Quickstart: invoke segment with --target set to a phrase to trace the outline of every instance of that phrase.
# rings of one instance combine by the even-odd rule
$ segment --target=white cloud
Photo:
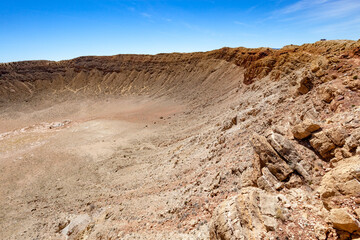
[[[358,0],[343,0],[341,1],[335,1],[331,2],[328,4],[322,9],[317,9],[319,10],[318,14],[324,18],[341,17],[345,17],[354,14],[358,15],[358,11],[360,10],[360,1]]]
[[[305,10],[313,8],[319,5],[325,4],[326,3],[330,1],[328,0],[301,0],[297,2],[284,8],[277,11],[275,12],[278,14],[290,14],[296,12]]]
[[[352,32],[352,36],[357,34],[360,24],[360,18],[357,16],[360,11],[360,0],[300,0],[295,3],[284,7],[271,13],[271,16],[266,20],[276,21],[279,23],[284,24],[288,27],[300,27],[308,30],[310,34],[333,35],[348,36],[350,31]]]
[[[269,19],[277,19],[282,22],[288,22],[292,21],[303,22],[310,22],[314,23],[335,20],[341,21],[344,20],[348,21],[349,20],[344,18],[351,18],[357,15],[360,10],[360,0],[300,0],[300,1],[273,12]]]

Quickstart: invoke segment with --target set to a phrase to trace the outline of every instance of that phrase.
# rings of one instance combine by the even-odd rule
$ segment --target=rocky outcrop
[[[356,130],[352,132],[350,136],[345,140],[345,146],[344,148],[349,151],[353,153],[355,153],[359,150],[360,140],[360,128],[357,128]]]
[[[329,159],[333,156],[332,152],[335,148],[336,146],[331,140],[325,133],[326,132],[318,132],[320,133],[315,133],[312,137],[310,141],[311,146],[325,159]]]
[[[272,133],[267,139],[271,145],[282,158],[286,161],[288,165],[305,179],[309,180],[310,178],[309,174],[306,171],[301,165],[300,163],[303,159],[297,151],[293,143],[291,142],[285,137],[281,135],[276,133]]]
[[[77,216],[68,223],[61,231],[61,233],[65,238],[66,239],[70,240],[75,239],[79,239],[79,235],[83,232],[91,221],[91,217],[89,215],[85,214]]]
[[[301,165],[302,158],[295,148],[292,142],[285,137],[277,133],[271,132],[267,138],[255,133],[250,140],[255,153],[253,160],[253,174],[257,179],[257,184],[258,188],[252,187],[243,188],[238,195],[224,202],[214,211],[210,228],[210,239],[217,239],[221,240],[232,239],[266,239],[270,237],[277,228],[279,223],[286,220],[286,211],[284,207],[283,196],[278,195],[278,192],[285,187],[292,188],[303,184],[303,179],[310,180],[311,176],[307,172]]]
[[[347,212],[349,211],[345,208],[341,208],[337,209],[332,209],[330,212],[330,217],[329,215],[330,220],[335,228],[339,230],[345,231],[351,233],[360,234],[360,223],[356,218]]]
[[[338,126],[339,127],[333,127],[324,132],[328,137],[336,146],[341,147],[345,144],[345,141],[348,136],[348,133],[342,127]]]
[[[354,157],[346,159],[340,162],[337,167],[334,168],[325,174],[323,177],[318,191],[323,202],[325,207],[329,209],[340,207],[342,202],[346,199],[353,198],[360,198],[360,160],[359,156],[354,156]]]
[[[340,147],[340,148],[344,146],[345,142],[345,141],[348,136],[347,132],[341,127],[337,126],[339,127],[333,127],[314,134],[313,135],[310,140],[311,145],[323,158],[328,160],[334,157],[335,149],[335,148]]]
[[[251,139],[251,142],[255,152],[259,157],[260,161],[260,169],[266,166],[269,170],[277,179],[281,181],[286,179],[293,171],[289,165],[282,159],[268,142],[264,136],[261,136],[257,134],[254,134]]]
[[[261,176],[257,178],[257,185],[258,187],[267,191],[275,191],[280,189],[284,186],[283,183],[278,180],[270,171],[267,167],[265,167],[261,169]]]
[[[313,76],[309,73],[305,73],[302,77],[300,81],[299,86],[297,90],[300,94],[305,94],[309,92],[313,87]]]
[[[254,133],[250,141],[254,149],[253,168],[253,177],[256,176],[258,188],[250,187],[244,189],[236,196],[224,202],[214,211],[210,229],[211,239],[267,239],[273,236],[279,236],[278,227],[281,223],[280,218],[284,218],[284,202],[276,200],[276,196],[285,189],[295,189],[300,192],[300,188],[306,183],[312,184],[312,175],[300,164],[305,161],[297,149],[297,142],[293,142],[282,134],[270,132],[265,137]],[[359,232],[359,215],[358,217],[360,198],[360,159],[358,155],[340,161],[338,165],[323,176],[318,192],[321,200],[326,209],[321,212],[321,205],[316,210],[330,224],[318,223],[315,227],[314,232],[318,239],[337,239],[336,235],[341,239],[355,239]],[[325,159],[333,156],[334,149],[343,151],[357,147],[357,131],[350,135],[340,126],[331,127],[315,133],[312,132],[320,129],[320,125],[305,120],[297,126],[293,132],[300,133],[307,137],[312,147]],[[271,213],[266,214],[263,209],[271,203]]]
[[[214,210],[212,221],[210,225],[210,240],[224,240],[229,239],[233,240],[238,239],[263,239],[267,236],[267,232],[275,230],[277,227],[278,223],[284,216],[282,203],[276,195],[268,193],[258,188],[250,187],[243,189],[239,195],[228,200],[219,205],[215,211]]]
[[[338,232],[338,235],[343,239],[352,239],[360,235],[360,216],[358,216],[360,199],[360,160],[359,156],[354,156],[354,157],[343,160],[333,169],[326,173],[321,182],[320,186],[317,191],[319,192],[321,200],[322,200],[325,207],[329,212],[323,216],[328,218],[328,220]]]
[[[290,187],[296,182],[294,177],[291,176],[298,174],[305,180],[309,180],[312,178],[300,163],[302,159],[292,143],[285,137],[277,133],[273,132],[266,138],[257,134],[254,134],[251,141],[255,154],[253,162],[254,168],[259,170],[257,171],[258,177],[257,184],[260,188],[270,190],[279,190],[284,186],[282,182],[287,182],[291,179],[293,183],[286,185]],[[299,178],[300,182],[301,178]]]
[[[307,119],[302,122],[296,125],[292,128],[292,132],[295,138],[298,139],[303,139],[308,137],[314,132],[320,129],[320,125],[314,121],[309,119]]]
[[[320,96],[321,100],[325,102],[326,103],[331,103],[331,101],[335,98],[335,94],[336,88],[328,86],[325,87],[320,89]]]
[[[343,127],[338,125],[329,127],[325,125],[326,129],[321,129],[320,125],[313,120],[305,119],[305,120],[296,125],[292,127],[292,133],[294,137],[299,140],[309,140],[309,143],[314,150],[325,160],[329,160],[334,157],[336,157],[338,161],[344,157],[349,157],[351,156],[350,152],[355,150],[358,143],[358,138],[357,129],[349,138],[349,134]]]

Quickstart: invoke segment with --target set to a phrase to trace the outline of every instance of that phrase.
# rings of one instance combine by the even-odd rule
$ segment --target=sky
[[[4,62],[28,60],[61,60],[74,58],[80,56],[96,55],[135,54],[152,54],[168,52],[183,52],[206,51],[226,47],[265,47],[280,48],[286,45],[309,43],[323,39],[347,39],[358,40],[360,36],[360,0],[259,0],[255,1],[227,0],[67,0],[0,0],[0,62]]]

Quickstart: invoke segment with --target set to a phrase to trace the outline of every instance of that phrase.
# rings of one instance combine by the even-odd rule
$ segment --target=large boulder
[[[293,171],[289,165],[282,159],[268,142],[264,136],[261,136],[257,134],[254,134],[251,139],[251,142],[255,152],[259,157],[260,163],[260,168],[262,168],[266,166],[269,170],[277,179],[281,181],[286,179]]]
[[[322,131],[312,135],[312,138],[310,139],[310,143],[313,148],[320,154],[322,158],[327,159],[331,159],[329,158],[333,157],[333,151],[336,147],[336,146],[333,142],[327,135],[324,131]]]
[[[320,89],[319,92],[321,100],[322,100],[327,103],[330,103],[335,97],[335,93],[337,89],[331,86],[327,86],[325,87]]]
[[[325,207],[328,209],[336,208],[340,207],[343,202],[352,197],[360,197],[360,156],[355,156],[350,158],[342,160],[335,168],[326,173],[323,177],[320,185],[318,191],[323,202]]]
[[[257,183],[258,187],[267,191],[275,191],[280,189],[283,187],[283,183],[277,180],[275,176],[271,173],[267,167],[265,167],[261,169],[262,175],[257,179]]]
[[[335,155],[335,148],[340,148],[345,145],[348,134],[344,128],[340,126],[336,126],[338,127],[333,127],[316,133],[311,136],[310,142],[311,146],[325,159],[327,160],[331,158]]]
[[[91,221],[92,220],[90,216],[86,214],[82,214],[82,215],[77,216],[73,219],[72,219],[68,225],[61,230],[62,235],[66,238],[64,239],[78,239],[78,238],[81,234],[87,227],[88,225]]]
[[[311,72],[315,73],[322,69],[326,69],[329,63],[329,60],[324,56],[318,56],[317,58],[310,63],[310,68]]]
[[[287,164],[293,169],[295,170],[302,176],[306,179],[309,179],[310,177],[306,170],[299,164],[302,160],[301,156],[300,155],[295,148],[294,144],[285,137],[281,135],[276,133],[273,133],[267,137],[268,140],[271,145],[282,158],[286,160]]]
[[[297,89],[300,94],[305,94],[309,92],[313,87],[313,76],[309,73],[305,73],[307,74],[303,75],[299,83],[298,89]]]
[[[320,129],[321,128],[319,124],[314,121],[310,119],[305,119],[304,121],[299,124],[295,125],[292,129],[292,132],[295,138],[300,140],[308,137],[314,132]]]
[[[360,128],[357,128],[357,129],[353,131],[349,137],[345,140],[345,147],[350,151],[355,152],[358,147],[360,144]]]
[[[345,144],[345,141],[348,136],[348,134],[345,130],[345,129],[339,126],[340,127],[334,127],[329,129],[325,131],[325,133],[331,140],[336,146],[341,147]]]
[[[279,212],[282,208],[281,203],[276,195],[268,193],[258,188],[250,187],[242,189],[240,194],[222,203],[215,209],[210,226],[210,240],[221,240],[254,239],[265,239],[267,232],[275,230],[278,226]]]
[[[344,231],[351,233],[356,232],[360,232],[360,222],[354,218],[355,217],[350,214],[349,214],[346,208],[341,208],[337,209],[332,209],[330,212],[329,218],[333,225],[336,229]]]

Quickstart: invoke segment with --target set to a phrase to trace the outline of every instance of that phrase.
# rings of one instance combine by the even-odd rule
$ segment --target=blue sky
[[[86,55],[113,55],[123,53],[136,53],[153,54],[163,52],[187,52],[212,50],[226,46],[231,47],[270,47],[277,48],[290,44],[300,44],[317,41],[322,38],[331,39],[351,39],[356,40],[360,38],[360,0],[294,0],[290,1],[282,0],[257,1],[205,0],[113,0],[22,0],[0,0],[0,62],[41,59],[56,60],[68,59]]]

